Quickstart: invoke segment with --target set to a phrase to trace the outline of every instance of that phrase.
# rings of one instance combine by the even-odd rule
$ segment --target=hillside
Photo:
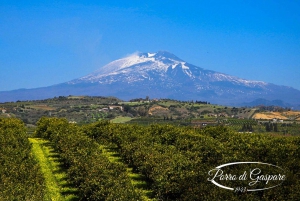
[[[109,120],[116,123],[126,123],[148,125],[153,123],[164,124],[170,124],[186,126],[201,127],[208,125],[214,125],[223,124],[228,126],[237,131],[265,132],[267,128],[265,124],[268,122],[279,123],[278,133],[290,133],[294,135],[298,134],[297,130],[299,123],[300,112],[275,106],[245,108],[247,107],[231,107],[213,104],[206,101],[181,101],[169,99],[164,99],[136,98],[126,102],[114,97],[75,96],[62,96],[49,99],[32,101],[22,101],[3,103],[0,104],[0,117],[16,117],[21,119],[30,126],[34,126],[39,119],[43,116],[65,118],[70,122],[81,124],[85,124],[95,122],[102,120]],[[286,122],[289,126],[287,130]]]
[[[8,117],[18,117],[28,124],[35,124],[39,118],[43,116],[54,117],[62,117],[66,118],[70,121],[82,124],[94,122],[103,119],[111,120],[120,117],[128,117],[127,120],[139,118],[148,118],[150,122],[152,120],[173,120],[187,122],[191,119],[218,118],[225,117],[244,118],[248,119],[252,116],[255,109],[238,108],[222,106],[199,101],[182,101],[167,99],[157,99],[151,100],[148,98],[144,99],[140,98],[125,102],[113,97],[101,97],[79,96],[69,96],[67,97],[61,96],[50,99],[31,101],[22,101],[2,103],[0,105],[2,112],[1,116]]]

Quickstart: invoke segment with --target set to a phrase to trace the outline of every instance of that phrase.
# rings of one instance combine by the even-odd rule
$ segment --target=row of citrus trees
[[[172,126],[170,125],[153,125],[144,127],[135,125],[114,124],[107,122],[99,122],[82,127],[83,131],[92,139],[96,139],[99,144],[113,144],[117,146],[124,162],[146,177],[154,193],[156,198],[163,200],[279,200],[299,200],[300,178],[300,137],[273,137],[268,135],[254,134],[239,134],[231,131],[224,127],[212,127],[201,130],[196,130],[192,128]],[[280,173],[286,175],[286,180],[278,187],[271,189],[252,192],[238,193],[218,187],[210,182],[208,172],[212,169],[219,165],[234,162],[261,162],[273,164],[281,167],[285,171]],[[237,172],[250,171],[247,167],[230,166],[231,173]],[[271,174],[270,169],[274,166],[265,167],[260,167],[263,172]],[[226,185],[235,186],[234,181],[227,181]],[[263,182],[258,182],[257,188],[264,188]]]
[[[31,154],[31,146],[27,138],[26,129],[25,125],[20,120],[12,118],[0,118],[0,200],[48,200],[45,197],[45,184],[43,176],[41,171],[39,165],[35,159]]]
[[[273,137],[268,135],[252,134],[240,134],[232,132],[225,127],[213,127],[197,130],[192,128],[167,125],[154,125],[146,126],[115,124],[104,121],[79,127],[73,124],[69,124],[67,120],[55,118],[43,118],[39,120],[36,135],[43,138],[50,140],[56,150],[59,154],[69,179],[78,190],[78,195],[81,200],[141,200],[139,193],[134,189],[126,172],[125,165],[118,163],[111,163],[103,153],[99,145],[109,145],[116,146],[125,164],[131,166],[136,171],[144,175],[157,200],[298,200],[300,196],[300,137]],[[14,119],[0,119],[0,194],[1,200],[46,200],[44,179],[37,163],[29,152],[31,148],[26,135],[26,129],[21,121]],[[281,185],[275,188],[256,192],[237,193],[217,186],[208,181],[208,172],[219,165],[239,161],[255,161],[273,164],[283,168],[286,179]],[[230,172],[240,172],[239,167],[231,167]],[[227,181],[225,185],[233,185],[234,181]]]
[[[80,200],[135,200],[141,200],[141,196],[134,188],[126,172],[126,169],[124,165],[110,162],[107,157],[102,154],[102,151],[98,143],[94,140],[88,137],[78,126],[68,123],[67,119],[49,118],[41,118],[37,124],[36,136],[49,140],[53,145],[53,146],[58,153],[61,159],[68,176],[69,181],[78,189],[78,196]]]
[[[208,196],[207,191],[213,187],[209,184],[203,185],[207,179],[207,170],[219,162],[221,158],[221,154],[217,149],[219,145],[213,138],[207,136],[190,134],[191,130],[167,125],[162,126],[154,125],[148,127],[144,127],[133,125],[112,124],[107,122],[102,122],[86,126],[84,130],[88,136],[95,139],[100,143],[113,143],[117,145],[120,153],[126,163],[134,169],[146,177],[157,199],[162,200],[188,200],[219,199],[218,195],[214,195],[214,197]]]

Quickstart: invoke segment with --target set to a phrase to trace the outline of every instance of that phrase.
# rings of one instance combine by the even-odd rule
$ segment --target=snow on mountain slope
[[[19,90],[8,92],[0,92],[0,101],[24,100],[50,98],[55,96],[76,95],[107,96],[114,96],[124,100],[149,96],[153,98],[170,98],[180,100],[203,100],[215,103],[231,105],[236,105],[258,99],[275,100],[280,100],[300,107],[300,91],[287,86],[280,86],[265,82],[248,80],[195,66],[186,62],[172,54],[164,51],[160,51],[155,53],[136,53],[114,61],[102,67],[96,71],[83,77],[64,83],[42,88],[23,90]]]
[[[126,82],[134,82],[136,81],[156,79],[159,77],[160,80],[165,80],[167,76],[167,71],[174,71],[177,67],[183,72],[182,76],[186,76],[193,80],[198,80],[204,82],[216,82],[227,81],[232,82],[237,84],[241,84],[249,86],[263,86],[267,84],[267,83],[260,81],[251,81],[224,74],[194,66],[185,62],[174,55],[170,53],[163,51],[155,53],[136,53],[124,58],[116,60],[104,66],[98,70],[88,75],[78,79],[69,82],[69,84],[73,84],[82,82],[101,83],[110,83],[123,81]],[[157,75],[154,77],[153,73]]]
[[[155,53],[136,53],[124,58],[112,62],[104,66],[98,70],[84,77],[69,82],[67,83],[72,85],[81,84],[98,84],[100,88],[108,94],[123,98],[142,97],[148,95],[156,97],[165,97],[179,99],[195,99],[199,98],[224,103],[234,103],[254,100],[258,98],[273,99],[281,99],[286,101],[297,102],[296,99],[300,96],[300,92],[292,88],[275,85],[261,81],[248,80],[195,66],[186,62],[172,54],[165,51],[160,51]]]

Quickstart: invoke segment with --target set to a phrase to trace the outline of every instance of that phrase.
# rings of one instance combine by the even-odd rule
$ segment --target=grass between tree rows
[[[68,183],[66,178],[66,174],[59,161],[58,155],[55,153],[48,140],[37,138],[29,138],[29,140],[32,144],[32,153],[36,158],[40,165],[43,175],[44,175],[47,191],[46,195],[44,200],[59,201],[74,201],[79,199],[76,196],[76,189],[71,187]],[[148,189],[148,185],[142,175],[133,172],[132,168],[128,167],[127,169],[127,173],[131,180],[133,186],[142,194],[143,200],[148,201],[155,200],[151,198],[152,191]],[[101,145],[100,147],[103,151],[103,153],[111,162],[116,163],[122,163],[122,160],[118,153],[114,148],[106,146]]]
[[[144,201],[153,201],[156,199],[152,199],[151,196],[152,192],[153,191],[149,190],[148,185],[143,175],[133,172],[133,169],[129,167],[127,167],[126,170],[128,175],[131,180],[132,185],[142,194],[142,197]],[[101,144],[100,148],[103,152],[102,153],[108,158],[110,162],[115,163],[121,163],[125,164],[122,161],[122,159],[119,154],[116,150],[116,148],[102,145]]]
[[[50,146],[49,141],[43,139],[37,138],[29,138],[29,140],[32,144],[32,153],[36,158],[40,165],[42,172],[44,175],[47,190],[46,196],[44,200],[59,201],[74,201],[79,199],[76,196],[76,189],[72,187],[69,184],[66,178],[66,174],[60,163],[58,158],[52,147]]]

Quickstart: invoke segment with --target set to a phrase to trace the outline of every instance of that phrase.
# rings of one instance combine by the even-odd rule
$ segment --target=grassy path
[[[58,154],[55,153],[48,140],[37,138],[29,138],[29,140],[32,144],[32,152],[38,161],[41,167],[41,170],[44,175],[47,191],[46,195],[45,200],[58,201],[75,201],[79,199],[76,196],[76,189],[72,188],[68,183],[66,179],[66,174],[64,170],[61,166],[59,161]],[[152,191],[147,188],[147,183],[142,175],[133,172],[132,168],[127,167],[126,171],[131,180],[132,184],[142,195],[144,201],[152,201],[155,200],[151,198]],[[123,163],[120,156],[114,148],[103,146],[99,147],[103,150],[103,154],[108,158],[110,162],[117,163]]]
[[[45,200],[58,201],[74,201],[78,198],[75,196],[76,190],[69,185],[66,179],[66,175],[64,171],[61,167],[57,156],[54,152],[53,148],[49,145],[49,141],[43,139],[37,138],[29,138],[29,140],[32,144],[32,152],[38,161],[41,167],[42,172],[44,175],[47,191]]]
[[[132,168],[127,167],[126,169],[127,173],[131,180],[132,185],[142,194],[142,197],[144,201],[155,201],[156,199],[151,198],[152,191],[148,189],[148,186],[143,175],[136,173],[134,173]],[[110,162],[120,163],[124,164],[118,152],[113,148],[106,146],[101,145],[100,147],[103,151],[103,154],[108,158]]]

